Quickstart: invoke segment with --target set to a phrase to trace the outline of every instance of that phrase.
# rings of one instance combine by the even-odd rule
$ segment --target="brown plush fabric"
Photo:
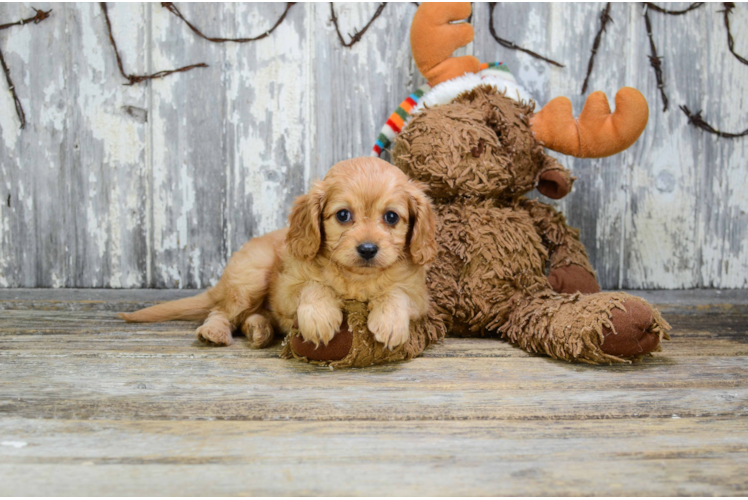
[[[558,170],[546,170],[541,175],[537,187],[538,191],[542,194],[552,199],[560,199],[567,195],[571,190],[571,182],[569,182],[569,176],[564,174]]]
[[[502,335],[529,352],[545,353],[553,358],[591,363],[613,363],[628,362],[654,350],[663,338],[668,338],[667,331],[670,327],[654,309],[642,299],[620,292],[585,295],[577,294],[571,295],[557,294],[549,290],[541,290],[531,294],[522,294],[515,298],[515,304],[508,320],[501,328]],[[636,348],[634,336],[646,334],[658,340],[649,350]],[[623,334],[618,344],[609,346],[605,351],[602,347],[611,336],[605,332],[619,333]],[[650,310],[649,321],[641,320],[645,310]],[[636,311],[636,321],[629,320],[631,310]],[[640,328],[641,334],[635,331]]]
[[[543,241],[543,245],[547,248],[550,255],[550,269],[576,264],[587,270],[594,278],[596,275],[590,264],[585,248],[579,240],[579,230],[567,225],[565,216],[550,206],[541,202],[524,198],[518,198],[513,205],[518,210],[526,210]]]
[[[527,199],[523,195],[545,181],[546,194],[566,195],[575,178],[543,150],[531,131],[532,107],[510,99],[489,86],[480,86],[446,104],[421,111],[410,120],[395,141],[393,162],[412,177],[430,184],[437,215],[438,256],[428,275],[429,288],[439,320],[453,335],[482,336],[499,334],[525,349],[561,359],[595,363],[628,362],[656,349],[661,339],[666,338],[669,326],[648,303],[622,293],[601,293],[577,230],[568,226],[563,215],[542,202]]]
[[[394,163],[408,175],[429,185],[437,214],[437,258],[426,277],[433,303],[427,318],[411,323],[410,340],[391,352],[375,340],[366,327],[367,305],[348,300],[343,307],[347,324],[328,345],[317,348],[301,340],[295,328],[287,337],[282,356],[334,367],[359,367],[417,357],[429,344],[442,339],[447,331],[464,336],[501,335],[528,351],[542,353],[558,359],[591,363],[629,362],[657,349],[670,328],[658,311],[642,300],[623,293],[601,293],[577,229],[567,226],[564,216],[548,205],[522,196],[534,189],[555,200],[569,194],[574,180],[569,171],[544,152],[544,147],[579,157],[602,157],[618,153],[633,144],[645,128],[649,115],[646,101],[636,89],[622,88],[616,96],[616,111],[611,113],[604,93],[592,92],[578,119],[574,119],[570,100],[557,97],[535,115],[533,103],[516,102],[487,84],[457,96],[451,103],[426,109],[413,116],[396,139],[392,153]],[[451,57],[453,51],[473,40],[474,32],[469,24],[453,22],[469,17],[472,8],[468,2],[423,3],[417,9],[411,28],[411,48],[416,65],[432,86],[480,68],[478,60],[471,56]]]
[[[364,366],[407,359],[419,355],[427,345],[442,338],[447,331],[460,336],[500,335],[528,351],[546,354],[554,358],[591,363],[627,363],[657,349],[670,328],[657,311],[641,299],[622,293],[601,293],[577,230],[568,226],[564,216],[549,205],[522,196],[539,184],[546,193],[559,198],[570,190],[574,179],[564,167],[545,153],[530,129],[532,106],[513,101],[489,86],[480,86],[457,97],[452,103],[424,110],[413,117],[395,141],[393,162],[411,177],[429,184],[437,216],[437,258],[429,270],[427,281],[434,306],[426,319],[412,324],[411,341],[391,352],[376,342],[366,328],[366,305],[350,301],[344,305],[352,338],[349,354],[340,359],[304,350],[292,331],[283,356],[337,367]]]
[[[664,333],[652,326],[658,323],[664,323],[659,314],[655,317],[655,311],[642,301],[630,300],[625,305],[625,310],[617,309],[611,311],[611,322],[614,328],[604,326],[603,333],[605,339],[601,347],[603,352],[622,357],[634,357],[650,352],[655,349]]]
[[[418,321],[411,322],[411,335],[407,342],[393,350],[386,349],[383,344],[377,342],[367,328],[368,310],[365,304],[354,301],[346,301],[343,308],[348,335],[344,334],[352,341],[345,356],[338,358],[344,349],[337,349],[329,356],[311,349],[307,350],[303,347],[300,351],[297,346],[303,346],[308,343],[301,341],[299,332],[295,329],[288,335],[281,356],[287,359],[293,358],[310,363],[337,368],[363,367],[411,359],[420,355],[426,347],[443,339],[446,333],[443,321],[434,310],[429,311],[427,317]],[[339,332],[328,345],[328,351],[340,334]]]
[[[557,267],[551,270],[548,276],[549,283],[554,291],[558,293],[572,294],[579,292],[583,294],[588,294],[600,292],[601,288],[597,282],[594,275],[581,266],[575,264],[571,264],[567,266]]]
[[[327,345],[323,345],[315,346],[312,342],[304,341],[300,335],[291,336],[289,341],[293,350],[298,356],[317,361],[338,361],[346,357],[350,352],[353,342],[353,335],[348,326],[346,319],[344,318],[341,328]]]
[[[541,172],[549,168],[564,169],[554,160],[547,156],[532,136],[529,123],[532,107],[528,104],[519,104],[505,97],[493,87],[486,85],[460,95],[450,104],[429,109],[414,116],[396,139],[393,155],[394,163],[410,176],[426,182],[430,187],[430,196],[441,201],[462,196],[510,199],[534,189]],[[474,149],[482,153],[476,157],[473,153]]]

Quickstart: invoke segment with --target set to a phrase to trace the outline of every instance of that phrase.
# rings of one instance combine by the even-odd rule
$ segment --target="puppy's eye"
[[[344,209],[340,210],[336,213],[336,218],[339,222],[344,223],[350,222],[352,219],[352,215],[348,210]]]
[[[398,214],[392,211],[389,211],[384,214],[384,219],[386,223],[390,225],[394,225],[398,222],[399,218]]]

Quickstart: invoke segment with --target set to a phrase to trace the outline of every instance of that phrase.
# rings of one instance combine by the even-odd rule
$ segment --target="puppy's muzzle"
[[[375,244],[370,242],[366,242],[357,246],[357,251],[360,257],[368,261],[369,260],[373,259],[376,255],[378,251],[378,246]]]

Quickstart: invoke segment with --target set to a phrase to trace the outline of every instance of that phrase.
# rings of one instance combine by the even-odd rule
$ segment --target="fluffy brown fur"
[[[434,237],[435,219],[430,200],[426,197],[420,183],[411,181],[404,173],[388,163],[374,158],[355,158],[334,165],[322,181],[315,183],[309,193],[297,198],[289,218],[289,227],[251,240],[232,256],[217,285],[199,296],[163,304],[120,316],[128,321],[137,322],[163,321],[173,319],[200,319],[205,321],[197,331],[199,340],[218,345],[229,345],[232,341],[232,332],[240,328],[256,347],[264,347],[271,341],[275,327],[287,333],[297,324],[302,337],[315,345],[327,345],[343,323],[343,300],[354,300],[368,303],[367,325],[376,340],[389,350],[408,343],[410,321],[424,316],[428,310],[428,295],[425,283],[425,265],[433,260],[436,254]],[[379,249],[373,258],[365,259],[357,248],[363,243],[375,244]],[[351,219],[341,221],[337,215],[346,210]]]
[[[579,241],[579,231],[567,225],[564,217],[550,206],[522,196],[534,188],[554,199],[568,194],[574,177],[543,150],[531,131],[532,107],[508,98],[489,86],[480,86],[457,97],[452,103],[426,109],[412,117],[396,140],[393,152],[394,163],[411,177],[429,184],[437,215],[437,258],[427,277],[437,315],[445,320],[444,328],[458,335],[473,336],[500,334],[525,349],[563,359],[590,362],[625,362],[655,350],[670,328],[657,311],[642,300],[623,293],[601,293],[583,245]]]
[[[376,340],[367,326],[369,312],[365,303],[355,301],[345,301],[343,305],[346,319],[344,326],[329,345],[315,348],[302,340],[297,330],[292,330],[285,343],[281,356],[287,359],[294,358],[298,360],[336,368],[363,367],[406,360],[419,356],[428,346],[443,339],[446,332],[442,329],[443,321],[437,317],[434,309],[431,307],[426,317],[411,322],[410,334],[407,342],[393,349],[389,349]]]

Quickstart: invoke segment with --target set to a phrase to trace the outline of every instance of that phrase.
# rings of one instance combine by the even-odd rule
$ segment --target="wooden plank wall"
[[[294,5],[279,28],[266,39],[246,44],[216,44],[196,37],[180,19],[158,4],[109,4],[110,16],[126,72],[143,74],[205,61],[210,66],[129,87],[119,73],[99,4],[0,4],[0,24],[32,15],[31,6],[54,10],[46,22],[0,31],[0,44],[28,119],[22,131],[4,78],[0,86],[0,287],[205,287],[215,283],[228,257],[247,239],[283,225],[292,200],[337,160],[369,153],[374,138],[389,113],[422,80],[411,59],[407,30],[416,8],[412,3],[388,4],[357,45],[345,49],[337,39],[328,3]],[[748,127],[748,68],[728,52],[721,4],[710,4],[678,17],[650,12],[671,108],[665,114],[649,60],[649,44],[640,4],[612,4],[610,24],[600,46],[590,87],[612,95],[622,85],[638,86],[650,102],[650,122],[644,135],[630,151],[604,160],[579,160],[558,156],[580,177],[571,196],[557,204],[578,227],[605,288],[744,288],[748,283],[748,139],[721,139],[688,125],[679,105],[698,111],[717,128],[734,132]],[[462,50],[486,61],[504,60],[542,105],[559,94],[570,97],[578,113],[585,98],[580,92],[602,4],[513,4],[498,4],[493,21],[500,36],[565,63],[561,69],[496,44],[488,30],[489,5],[474,5],[475,43]],[[271,27],[285,8],[283,4],[178,4],[180,11],[210,36],[253,37]],[[335,4],[344,37],[366,24],[379,4]],[[748,7],[739,3],[730,19],[737,53],[748,55]]]

